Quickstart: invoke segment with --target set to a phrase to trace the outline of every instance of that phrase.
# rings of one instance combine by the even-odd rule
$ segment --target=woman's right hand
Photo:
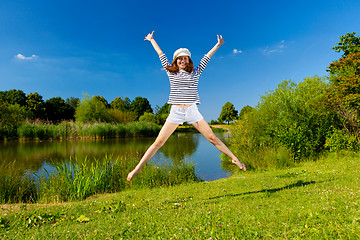
[[[150,41],[155,50],[158,54],[160,57],[163,53],[162,51],[156,42],[153,37],[154,31],[153,31],[147,35],[144,40],[144,41],[148,40],[146,41]]]
[[[146,40],[150,41],[155,38],[153,38],[154,31],[153,31],[147,35],[144,40],[145,42]]]

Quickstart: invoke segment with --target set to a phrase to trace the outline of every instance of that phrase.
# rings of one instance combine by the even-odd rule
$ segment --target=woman
[[[193,125],[199,132],[219,150],[231,158],[233,163],[237,165],[241,170],[246,171],[245,165],[239,161],[237,157],[233,154],[219,138],[217,138],[198,110],[197,106],[200,102],[197,89],[198,81],[200,75],[213,55],[224,42],[222,36],[217,35],[218,42],[201,60],[199,66],[194,68],[191,58],[191,54],[189,50],[185,48],[180,48],[174,52],[172,64],[170,64],[167,58],[153,38],[154,31],[151,32],[144,39],[150,42],[158,54],[162,64],[168,75],[170,82],[171,89],[168,103],[172,105],[169,115],[159,134],[154,142],[149,148],[133,171],[128,174],[127,179],[129,182],[154,155],[163,145],[180,124],[186,122]]]

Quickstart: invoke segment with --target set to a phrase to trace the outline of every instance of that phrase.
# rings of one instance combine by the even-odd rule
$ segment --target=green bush
[[[345,131],[335,129],[337,130],[335,130],[329,134],[329,136],[326,140],[326,142],[325,147],[331,151],[331,152],[335,152],[343,150],[354,151],[358,151],[360,147],[359,146],[360,143],[356,136],[345,132]]]
[[[228,140],[234,153],[238,156],[246,163],[248,157],[257,156],[264,161],[269,161],[269,164],[263,163],[261,168],[267,165],[273,165],[271,158],[259,156],[259,152],[272,155],[273,150],[283,149],[284,156],[292,157],[292,161],[300,161],[301,159],[316,156],[323,150],[328,132],[335,126],[337,121],[336,114],[327,107],[327,98],[326,94],[328,86],[324,79],[316,76],[312,78],[307,78],[297,84],[291,81],[284,81],[273,91],[268,92],[261,100],[256,107],[245,115],[231,127],[232,138]]]
[[[27,110],[24,106],[20,106],[20,105],[16,103],[12,105],[7,103],[1,102],[0,100],[0,139],[6,139],[13,138],[17,136],[17,129],[21,124],[23,122],[31,115],[31,112]]]
[[[116,123],[121,123],[125,124],[127,123],[136,121],[136,117],[135,113],[128,111],[123,112],[117,109],[107,109],[107,115],[108,113],[107,122]]]
[[[280,146],[274,144],[273,146],[259,146],[256,150],[248,151],[244,151],[238,148],[233,147],[232,149],[234,152],[245,165],[248,170],[259,170],[276,169],[280,169],[289,167],[294,166],[294,157],[290,150],[284,147]],[[231,164],[231,159],[226,156],[227,155],[222,154],[221,157],[223,161],[222,161],[221,165],[224,170],[230,172],[235,172],[240,170],[235,164]]]
[[[140,115],[139,121],[141,122],[145,122],[156,123],[156,121],[155,117],[153,113],[145,112],[141,117]]]

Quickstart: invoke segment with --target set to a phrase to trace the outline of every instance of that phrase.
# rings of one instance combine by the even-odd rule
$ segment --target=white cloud
[[[272,54],[275,53],[282,53],[284,48],[286,47],[285,42],[285,40],[281,40],[279,44],[277,44],[274,46],[270,48],[271,47],[265,47],[267,48],[263,49],[263,53],[266,55]]]
[[[33,55],[30,57],[26,57],[23,55],[19,53],[19,55],[18,53],[15,57],[18,59],[23,60],[30,60],[38,57],[39,56]]]
[[[243,53],[241,50],[235,49],[233,51],[234,54],[238,54]]]

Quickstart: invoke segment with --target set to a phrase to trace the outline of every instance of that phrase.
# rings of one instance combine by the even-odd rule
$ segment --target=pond
[[[52,163],[57,162],[66,161],[70,159],[97,159],[101,160],[106,155],[114,158],[136,154],[140,159],[147,149],[153,142],[155,138],[121,138],[117,139],[93,140],[44,141],[40,142],[6,142],[0,143],[0,165],[6,161],[16,161],[16,166],[20,169],[28,169],[34,172],[40,171],[44,168],[48,171],[53,171]],[[203,180],[210,181],[230,176],[233,168],[230,164],[221,164],[220,152],[199,133],[174,133],[152,159],[149,163],[158,164],[162,164],[171,162],[178,163],[185,161],[189,161],[195,163],[197,176]],[[219,138],[223,140],[228,137],[228,133],[215,133]]]

